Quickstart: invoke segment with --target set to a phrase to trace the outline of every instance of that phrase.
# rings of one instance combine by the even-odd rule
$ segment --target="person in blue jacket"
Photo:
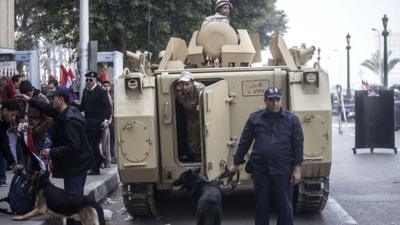
[[[236,173],[239,169],[239,165],[244,163],[244,157],[253,143],[253,146],[250,160],[252,167],[252,173],[254,184],[254,189],[256,197],[255,225],[268,225],[271,208],[270,204],[272,197],[275,200],[278,225],[293,225],[293,217],[292,198],[293,186],[299,183],[301,179],[301,167],[303,160],[303,134],[301,124],[297,116],[281,107],[282,92],[278,88],[270,87],[264,92],[264,100],[266,108],[253,113],[249,117],[244,127],[236,153],[234,156],[234,165],[231,166],[230,173]]]

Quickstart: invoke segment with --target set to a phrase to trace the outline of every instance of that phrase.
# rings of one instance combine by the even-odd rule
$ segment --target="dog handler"
[[[40,153],[41,157],[47,159],[51,159],[52,163],[52,169],[53,177],[64,179],[64,189],[71,192],[83,195],[84,193],[84,187],[86,180],[86,174],[89,169],[92,168],[94,159],[91,148],[85,130],[85,120],[80,112],[75,108],[69,105],[69,91],[64,87],[58,86],[55,91],[50,94],[53,98],[52,104],[53,108],[50,104],[33,99],[26,95],[18,95],[17,98],[28,102],[33,107],[38,109],[43,113],[53,118],[55,127],[53,137],[53,147],[44,149]],[[66,224],[73,224],[73,222],[68,220]]]
[[[237,150],[234,156],[234,164],[230,169],[230,173],[235,173],[239,170],[238,166],[244,162],[244,157],[254,140],[254,142],[250,159],[253,167],[252,171],[256,198],[255,225],[269,225],[270,206],[271,198],[275,198],[278,225],[293,225],[293,220],[292,197],[293,186],[299,183],[301,179],[301,167],[303,160],[303,133],[299,119],[292,113],[286,110],[282,109],[281,104],[282,93],[279,89],[272,87],[266,90],[264,94],[265,109],[252,113],[245,124]]]

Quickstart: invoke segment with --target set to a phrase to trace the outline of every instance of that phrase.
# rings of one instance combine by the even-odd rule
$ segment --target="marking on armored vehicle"
[[[270,86],[271,81],[267,79],[265,80],[252,80],[242,81],[242,95],[245,96],[261,96],[263,95],[265,90]]]

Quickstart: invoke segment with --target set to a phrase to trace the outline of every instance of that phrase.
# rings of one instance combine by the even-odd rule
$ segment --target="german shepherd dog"
[[[26,220],[33,217],[47,213],[51,216],[62,218],[78,218],[83,225],[105,225],[104,214],[103,210],[99,204],[86,196],[73,193],[71,193],[52,184],[49,179],[49,173],[45,172],[44,174],[36,173],[32,176],[32,187],[36,195],[36,199],[35,208],[30,212],[24,215],[13,217],[13,220]]]
[[[221,193],[217,186],[211,182],[207,182],[198,174],[200,170],[193,171],[189,170],[184,172],[180,175],[178,179],[173,182],[173,186],[180,187],[180,191],[184,189],[190,193],[191,193],[194,204],[196,207],[197,225],[221,225],[222,210],[222,206]]]

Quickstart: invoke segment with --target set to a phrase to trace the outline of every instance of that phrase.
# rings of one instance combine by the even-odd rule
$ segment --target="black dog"
[[[86,196],[68,192],[63,189],[57,187],[49,181],[49,172],[44,173],[46,174],[35,173],[32,178],[32,186],[36,194],[36,204],[34,209],[30,212],[21,216],[13,217],[14,220],[25,220],[46,213],[52,216],[63,218],[73,218],[78,217],[83,225],[105,225],[104,214],[103,210],[99,204]]]
[[[215,184],[206,181],[200,176],[197,174],[201,171],[199,170],[194,171],[188,170],[180,175],[178,179],[173,182],[174,186],[180,187],[180,189],[184,189],[191,193],[196,206],[197,221],[197,225],[220,225],[221,223],[222,209],[221,192]]]

